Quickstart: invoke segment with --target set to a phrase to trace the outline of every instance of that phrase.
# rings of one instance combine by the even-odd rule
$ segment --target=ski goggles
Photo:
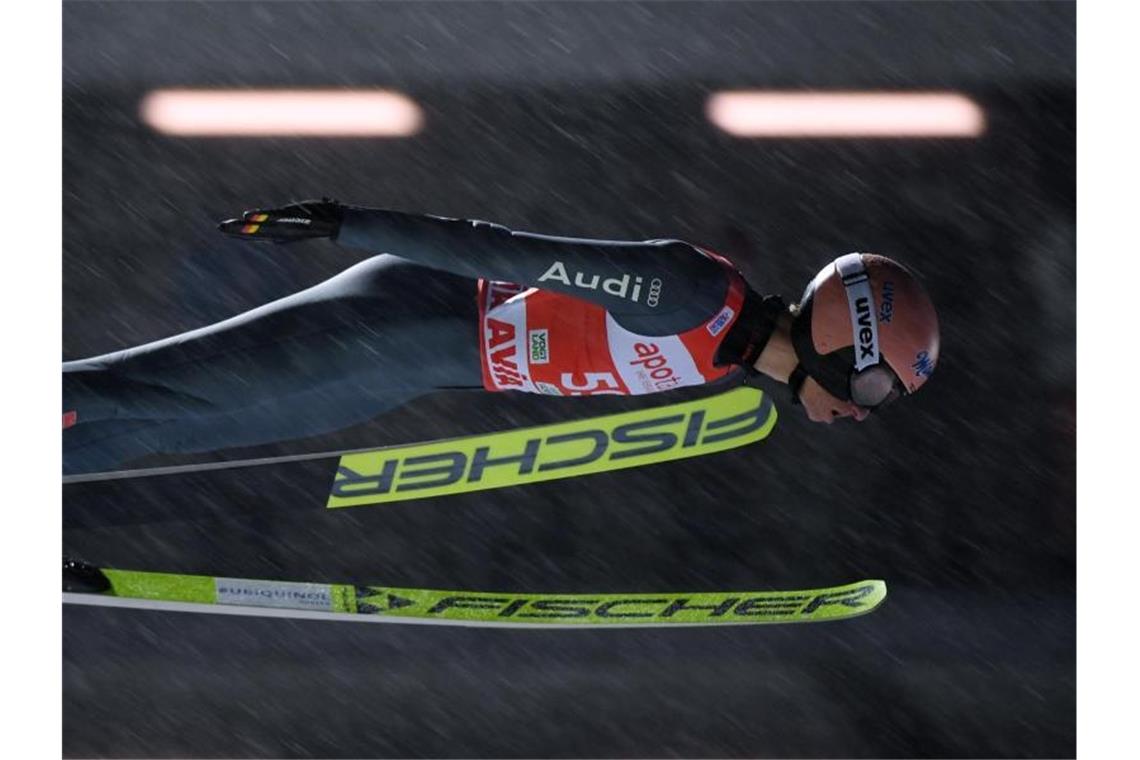
[[[814,290],[809,292],[801,304],[801,310],[793,326],[793,343],[799,363],[788,382],[797,403],[803,383],[809,376],[833,396],[872,411],[886,406],[905,394],[904,387],[895,372],[883,362],[880,350],[875,305],[868,274],[859,253],[852,253],[837,259],[836,266],[846,292],[852,328],[853,346],[823,355],[816,353],[811,335],[812,305]]]
[[[881,409],[904,395],[903,386],[896,374],[884,365],[877,365],[863,370],[852,370],[849,380],[850,401],[869,410]]]
[[[849,401],[870,411],[885,407],[905,394],[902,384],[895,373],[884,365],[877,365],[862,370],[852,369],[851,362],[853,351],[846,349],[821,357],[813,363],[813,369],[808,370],[803,361],[796,369],[789,380],[794,403],[799,403],[799,396],[804,381],[810,376],[829,393],[839,399]]]

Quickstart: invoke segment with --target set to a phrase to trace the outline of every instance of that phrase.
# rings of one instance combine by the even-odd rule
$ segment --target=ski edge
[[[63,592],[63,604],[164,612],[174,612],[282,619],[434,626],[472,628],[518,629],[529,630],[568,630],[591,631],[619,629],[737,627],[838,622],[864,616],[878,609],[885,597],[864,609],[842,617],[820,619],[757,621],[753,620],[709,622],[627,623],[581,624],[508,622],[450,619],[435,619],[354,614],[245,606],[148,600],[70,592]]]
[[[425,442],[412,442],[339,450],[304,453],[289,455],[154,467],[67,475],[62,476],[62,485],[68,485],[165,476],[250,468],[267,465],[272,465],[338,458],[349,455],[388,451],[395,452],[401,449],[413,448],[428,443],[448,443],[474,436],[456,436],[451,438],[435,439]]]

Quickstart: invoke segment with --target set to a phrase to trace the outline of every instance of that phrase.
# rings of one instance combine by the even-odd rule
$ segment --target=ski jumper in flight
[[[309,201],[279,208],[254,210],[218,226],[223,233],[244,239],[282,243],[320,237],[371,256],[325,282],[218,323],[151,343],[63,365],[64,467],[66,474],[112,469],[146,454],[192,452],[278,442],[334,431],[368,420],[423,394],[454,389],[525,392],[567,397],[606,394],[641,395],[708,383],[737,384],[761,373],[787,384],[812,420],[863,419],[874,409],[918,390],[934,370],[938,353],[938,324],[932,303],[912,273],[892,260],[869,254],[849,254],[824,267],[796,306],[753,290],[730,260],[707,249],[675,239],[634,242],[569,238],[517,232],[492,223],[343,205],[332,201]]]

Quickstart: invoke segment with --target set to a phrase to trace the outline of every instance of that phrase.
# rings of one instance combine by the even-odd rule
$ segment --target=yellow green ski
[[[342,455],[327,504],[331,508],[369,505],[521,485],[629,468],[725,451],[762,440],[770,433],[778,418],[773,404],[758,389],[743,387],[721,395],[665,406],[525,429],[393,449],[385,449]]]
[[[72,562],[65,564],[64,599],[68,603],[163,610],[280,617],[462,626],[519,627],[650,627],[736,625],[813,622],[847,619],[873,611],[886,597],[886,584],[880,580],[869,580],[832,587],[785,591],[709,591],[634,593],[535,593],[450,590],[309,582],[246,579],[97,568]]]
[[[373,505],[522,485],[656,464],[726,451],[761,441],[769,435],[778,420],[775,406],[762,391],[747,386],[717,395],[638,410],[507,431],[388,447],[64,476],[65,501],[75,513],[89,503],[92,514],[115,514],[129,508],[131,483],[158,477],[170,480],[172,497],[195,492],[207,477],[215,486],[239,479],[256,499],[256,478],[262,476],[275,481],[286,474],[296,483],[297,504],[307,509],[316,503],[331,508]]]

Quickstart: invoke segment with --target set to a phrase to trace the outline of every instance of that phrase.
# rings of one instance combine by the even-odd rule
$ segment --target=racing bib
[[[641,395],[712,382],[733,371],[734,366],[714,366],[717,347],[740,314],[745,292],[744,279],[734,272],[724,306],[705,322],[685,332],[673,335],[643,336],[622,328],[602,306],[555,292],[498,281],[480,280],[478,287],[480,331],[480,352],[484,387],[491,392],[511,390],[552,395]]]

